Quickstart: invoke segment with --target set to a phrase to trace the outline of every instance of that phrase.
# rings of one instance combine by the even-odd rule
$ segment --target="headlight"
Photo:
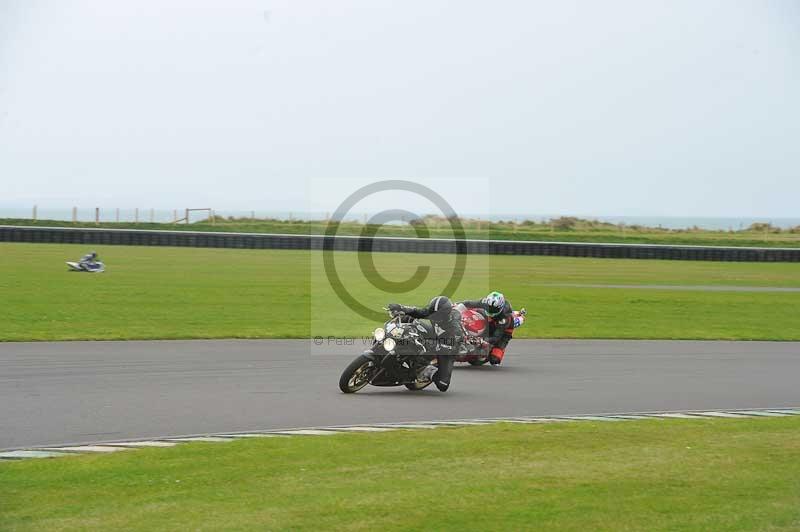
[[[389,352],[393,351],[396,346],[396,344],[395,340],[391,338],[388,338],[383,341],[383,346],[386,351]]]
[[[386,335],[385,329],[381,328],[376,328],[374,332],[374,338],[379,342],[383,341]]]

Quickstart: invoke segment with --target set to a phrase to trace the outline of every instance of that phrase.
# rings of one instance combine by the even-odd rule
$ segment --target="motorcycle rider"
[[[425,307],[406,306],[395,303],[388,304],[388,309],[394,313],[402,312],[413,318],[423,318],[431,321],[437,334],[434,348],[436,352],[438,367],[430,364],[422,370],[418,376],[420,380],[432,380],[438,389],[444,393],[449,388],[455,356],[460,350],[463,339],[463,330],[461,326],[460,313],[455,309],[451,300],[445,296],[437,296]]]
[[[79,265],[85,268],[90,269],[94,268],[96,265],[98,255],[95,251],[91,251],[91,252],[83,256],[79,261]]]
[[[494,291],[479,300],[468,300],[461,302],[465,307],[482,309],[488,316],[490,329],[487,334],[486,341],[492,346],[489,356],[489,360],[492,365],[498,365],[502,362],[507,345],[512,338],[515,325],[515,315],[513,309],[502,293]]]

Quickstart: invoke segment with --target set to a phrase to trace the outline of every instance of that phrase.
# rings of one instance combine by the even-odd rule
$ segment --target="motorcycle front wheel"
[[[341,391],[345,393],[355,393],[367,385],[376,372],[376,368],[372,360],[361,354],[348,365],[340,376],[339,385]]]
[[[472,360],[469,360],[468,363],[473,366],[480,366],[486,364],[488,361],[488,359],[476,359]]]

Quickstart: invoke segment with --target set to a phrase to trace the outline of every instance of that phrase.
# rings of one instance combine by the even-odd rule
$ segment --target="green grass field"
[[[262,439],[220,444],[199,443],[173,448],[129,451],[103,456],[84,456],[0,464],[0,529],[9,531],[128,530],[555,530],[727,531],[800,529],[800,418],[673,420],[568,423],[545,425],[499,425],[426,431]]]
[[[0,243],[0,341],[101,339],[204,338],[306,338],[317,335],[359,336],[369,333],[375,324],[347,310],[334,295],[321,267],[320,252],[106,246],[97,249],[109,268],[105,274],[68,273],[63,261],[74,260],[87,250],[88,246]],[[526,306],[532,314],[527,324],[517,331],[517,337],[548,338],[654,338],[800,340],[800,292],[754,292],[654,289],[643,285],[680,285],[731,287],[800,287],[800,264],[727,263],[537,257],[470,256],[462,285],[453,296],[457,298],[479,297],[491,289],[503,290],[516,307]],[[344,285],[364,304],[377,309],[393,300],[420,304],[441,291],[453,267],[452,255],[375,253],[376,271],[395,282],[408,277],[418,265],[430,265],[432,275],[418,288],[407,294],[390,295],[372,286],[360,271],[356,253],[337,253],[336,262]],[[641,288],[598,288],[578,285],[642,285]]]

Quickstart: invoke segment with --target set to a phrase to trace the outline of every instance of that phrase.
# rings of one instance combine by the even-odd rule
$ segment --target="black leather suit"
[[[436,351],[438,369],[432,380],[440,391],[446,391],[450,384],[452,371],[456,356],[463,341],[463,332],[460,314],[457,310],[452,309],[444,315],[440,312],[436,312],[430,307],[401,306],[402,311],[409,317],[421,319],[430,319],[437,334],[437,339],[425,347],[430,351]]]

